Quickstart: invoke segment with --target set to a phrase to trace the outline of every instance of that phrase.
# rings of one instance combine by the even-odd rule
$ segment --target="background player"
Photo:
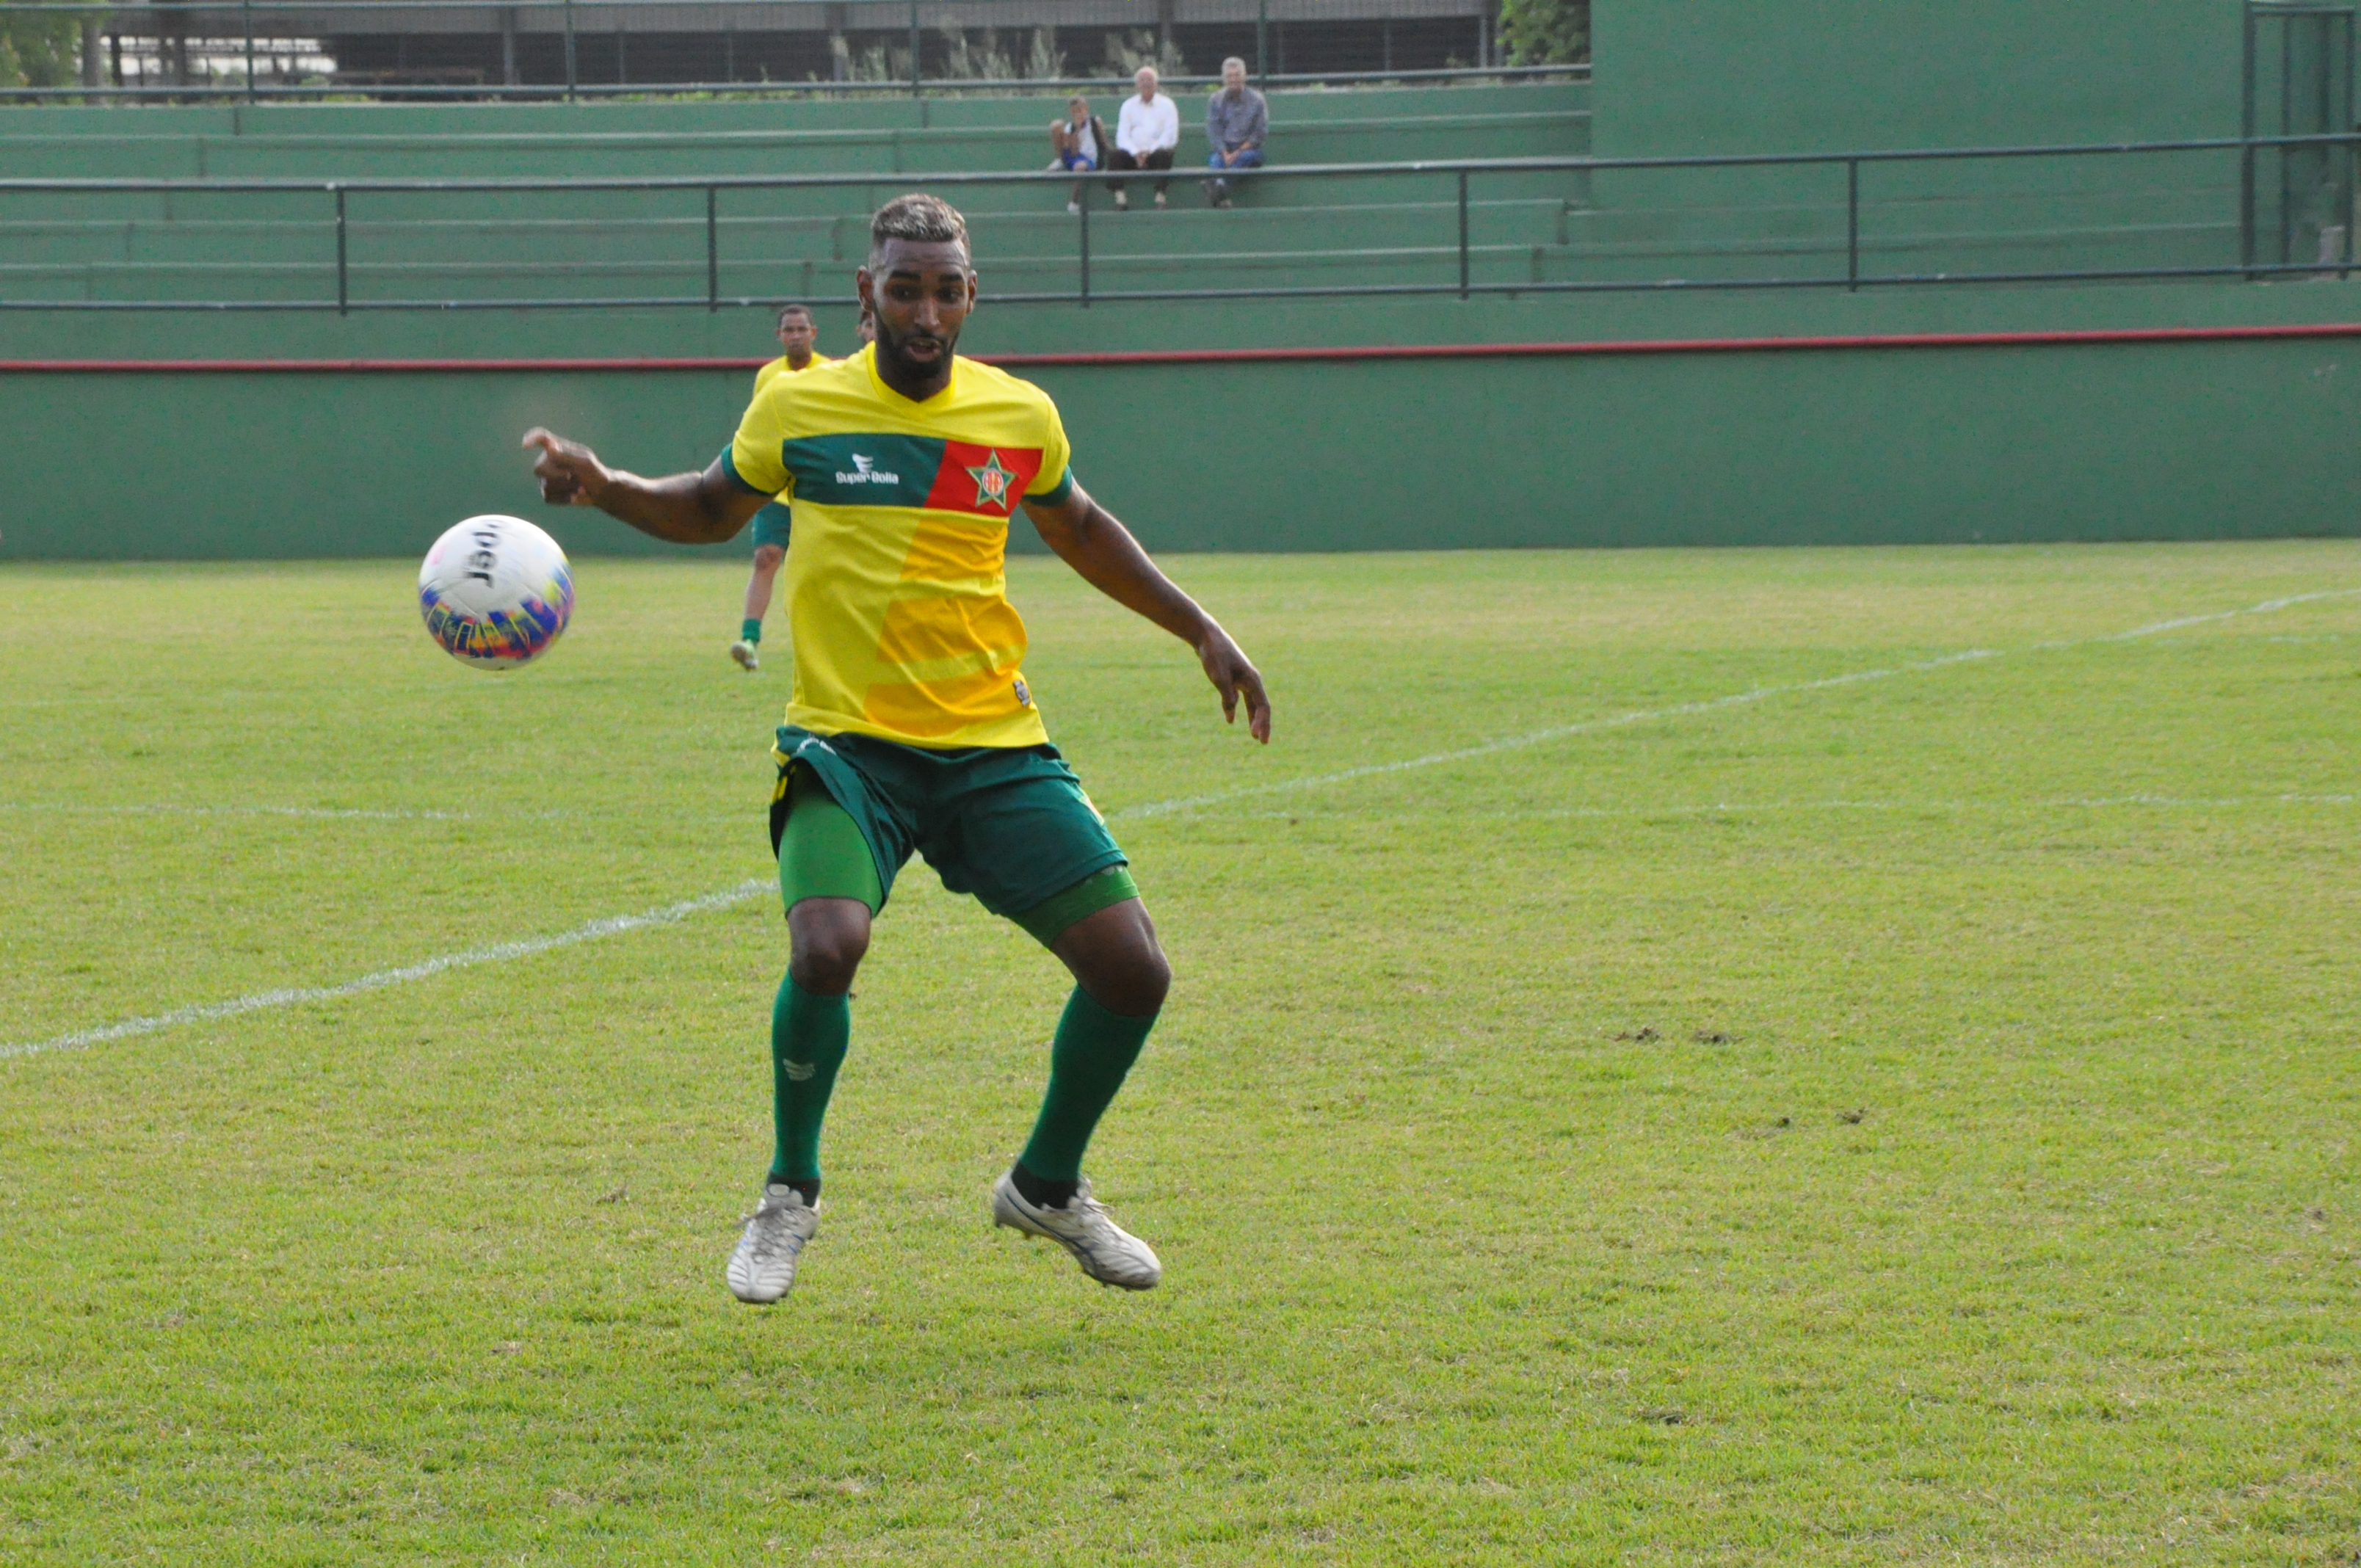
[[[783,563],[790,535],[791,512],[784,499],[763,506],[753,520],[753,564],[745,597],[741,638],[730,645],[730,655],[750,673],[758,669],[763,622],[771,602],[776,573]],[[810,311],[803,304],[790,303],[782,308],[776,323],[776,335],[784,355],[757,369],[754,384],[756,397],[775,378],[835,362],[815,353],[816,324]]]
[[[1243,698],[1254,739],[1268,742],[1271,713],[1258,674],[1228,633],[1154,565],[1126,530],[1076,483],[1057,409],[1039,389],[953,352],[978,294],[964,223],[946,203],[913,194],[880,208],[858,284],[876,340],[851,360],[771,381],[750,407],[731,444],[708,470],[652,480],[608,468],[590,450],[538,429],[528,433],[544,500],[596,506],[656,537],[691,543],[728,540],[774,494],[793,493],[798,538],[787,575],[795,692],[773,753],[780,767],[771,815],[792,953],[773,1012],[775,1150],[762,1200],[728,1266],[730,1288],[748,1302],[775,1301],[792,1286],[801,1249],[816,1232],[820,1124],[850,1038],[849,992],[895,872],[917,851],[945,883],[1019,924],[1063,961],[1077,981],[1053,1039],[1050,1080],[1030,1140],[991,1194],[994,1222],[1060,1242],[1093,1279],[1133,1289],[1152,1288],[1162,1273],[1153,1249],[1115,1224],[1080,1172],[1085,1146],[1155,1024],[1170,973],[1122,852],[1046,733],[1021,669],[1027,634],[1004,589],[1007,524],[1020,503],[1049,546],[1101,591],[1190,644],[1232,718]]]

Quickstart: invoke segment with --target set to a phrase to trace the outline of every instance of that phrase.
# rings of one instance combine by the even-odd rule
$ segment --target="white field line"
[[[331,986],[274,990],[220,1003],[200,1004],[63,1035],[47,1040],[0,1047],[0,1059],[79,1047],[177,1026],[293,1004],[334,1000],[427,978],[450,970],[510,960],[653,927],[676,923],[696,915],[743,903],[776,887],[775,879],[756,879],[731,889],[637,914],[602,918],[562,933],[434,957],[416,964],[377,971]]]
[[[94,816],[180,816],[387,821],[466,821],[477,819],[472,812],[412,809],[329,808],[273,806],[228,806],[163,804],[100,805],[60,802],[57,803],[0,803],[0,812]]]
[[[2271,795],[2210,797],[2187,797],[2150,795],[2096,797],[2059,797],[2039,800],[1847,800],[1708,803],[1620,807],[1570,807],[1484,812],[1485,817],[1523,819],[1642,819],[1674,817],[1735,816],[1840,812],[1955,814],[1983,811],[2001,812],[2138,809],[2221,810],[2274,806],[2343,806],[2361,805],[2361,793],[2289,793]],[[1275,810],[1257,816],[1283,816]]]
[[[334,986],[271,991],[215,1003],[200,1004],[32,1042],[0,1047],[0,1059],[72,1048],[194,1023],[302,1003],[330,1000],[430,977],[447,970],[503,961],[686,918],[692,915],[741,903],[770,891],[774,882],[759,878],[725,891],[637,915],[609,917],[560,934],[438,957],[404,968],[381,970]],[[1757,687],[1723,696],[1562,725],[1459,749],[1213,794],[1142,805],[1108,814],[1111,819],[1137,818],[1485,757],[1578,735],[1738,707],[1781,696],[1819,691],[2004,656],[2004,652],[1976,649],[1935,658],[1787,685]],[[2286,597],[2235,609],[2180,618],[2101,636],[2034,644],[2019,652],[2047,652],[2125,641],[2252,615],[2271,613],[2301,604],[2361,596],[2361,587]]]
[[[1777,696],[1806,693],[1940,669],[1956,664],[2008,656],[2008,652],[1975,649],[1936,658],[1793,684],[1759,687],[1724,696],[1562,725],[1426,755],[1124,808],[1108,814],[1110,819],[1148,817],[1222,804],[1262,795],[1292,792],[1489,756],[1543,744],[1569,737],[1742,706]],[[2304,603],[2361,596],[2361,587],[2287,597],[2240,609],[2177,619],[2094,637],[2032,644],[2017,652],[2040,652],[2122,642],[2246,616],[2271,613]]]

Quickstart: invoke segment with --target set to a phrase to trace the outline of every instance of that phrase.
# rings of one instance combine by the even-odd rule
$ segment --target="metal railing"
[[[1494,0],[1159,0],[1150,19],[1085,25],[1060,21],[1057,7],[1021,0],[163,0],[111,9],[58,0],[0,2],[0,27],[16,17],[81,26],[81,82],[0,88],[0,103],[313,100],[319,98],[538,99],[693,94],[933,95],[1126,87],[1129,68],[1068,71],[1061,41],[1126,40],[1125,58],[1159,65],[1171,87],[1212,85],[1219,77],[1203,70],[1231,53],[1247,60],[1257,85],[1297,86],[1491,80],[1587,79],[1588,63],[1510,65],[1494,35]],[[999,11],[1010,20],[979,27],[976,16]]]
[[[1345,183],[1389,177],[1437,182],[1440,199],[1406,207],[1441,207],[1454,214],[1455,236],[1419,252],[1443,263],[1446,275],[1424,281],[1200,288],[1108,289],[1094,283],[1092,235],[1094,195],[1073,216],[1072,288],[991,292],[994,302],[1037,305],[1347,296],[1457,296],[1793,289],[1849,291],[1921,286],[2342,276],[2355,270],[2355,177],[2361,134],[1937,149],[1647,158],[1550,157],[1309,165],[1228,171],[1242,195],[1274,182]],[[873,173],[554,179],[187,180],[0,179],[0,203],[12,195],[318,193],[335,227],[334,295],[291,300],[0,300],[0,311],[416,311],[739,307],[778,302],[780,293],[724,293],[723,269],[806,265],[803,258],[754,261],[722,256],[722,199],[728,192],[983,188],[1040,190],[1156,180],[1155,172]],[[2306,259],[2262,254],[2253,198],[2203,227],[2239,235],[2239,255],[2214,262],[1985,270],[1877,271],[1864,265],[1864,177],[1881,170],[1983,161],[2213,156],[2235,159],[2221,189],[2252,192],[2257,159],[2303,148],[2331,153],[2339,174],[2334,196],[2347,222],[2320,227],[2321,252]],[[1479,247],[1471,241],[1471,195],[1483,181],[1545,174],[1576,176],[1823,169],[1841,175],[1841,269],[1800,274],[1484,280],[1474,273]],[[691,293],[516,298],[374,299],[355,297],[355,203],[374,196],[564,193],[572,211],[591,192],[681,192],[700,198],[698,217],[597,220],[599,229],[697,222],[704,233],[701,257],[661,263],[697,276],[703,287]],[[1174,180],[1207,178],[1208,170],[1175,169]],[[1318,253],[1288,251],[1268,256],[1284,262]],[[472,233],[497,220],[469,219]],[[1137,252],[1122,261],[1164,259]],[[423,270],[447,264],[401,263]],[[415,225],[414,214],[389,226]],[[0,245],[11,226],[0,216]]]

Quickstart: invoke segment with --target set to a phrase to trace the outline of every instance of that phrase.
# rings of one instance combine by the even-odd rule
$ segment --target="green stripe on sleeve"
[[[728,479],[741,489],[749,493],[765,495],[771,494],[746,481],[739,473],[735,466],[732,447],[725,446],[719,456],[719,463]]]
[[[1027,494],[1023,499],[1027,503],[1055,506],[1063,504],[1071,495],[1075,484],[1075,477],[1070,463],[1055,485],[1049,491]]]

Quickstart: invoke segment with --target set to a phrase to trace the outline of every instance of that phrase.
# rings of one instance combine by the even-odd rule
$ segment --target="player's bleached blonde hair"
[[[873,270],[888,240],[900,239],[921,243],[957,243],[972,257],[964,216],[942,199],[927,193],[910,193],[895,198],[879,208],[872,219],[870,265]]]

